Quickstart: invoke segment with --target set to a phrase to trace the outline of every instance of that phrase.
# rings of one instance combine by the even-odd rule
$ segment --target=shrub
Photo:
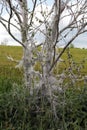
[[[9,89],[4,89],[0,95],[0,130],[43,130],[58,130],[56,129],[65,130],[86,130],[87,128],[87,89],[86,87],[79,90],[77,89],[71,88],[64,91],[64,93],[60,93],[58,96],[57,107],[57,118],[54,117],[53,112],[51,108],[52,107],[50,102],[49,101],[46,97],[41,95],[41,92],[37,93],[32,94],[34,95],[29,95],[28,90],[22,85],[13,84],[13,85],[9,83],[8,87],[6,88],[10,88],[10,92]]]
[[[65,113],[65,121],[67,125],[67,129],[74,130],[86,130],[87,128],[87,106],[86,108],[87,104],[87,88],[82,88],[82,90],[73,89],[71,90],[66,91],[66,98]]]

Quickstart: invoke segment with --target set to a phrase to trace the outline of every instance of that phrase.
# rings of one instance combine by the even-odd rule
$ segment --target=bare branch
[[[10,24],[14,27],[19,31],[21,30],[18,28],[19,27],[14,24],[10,22]],[[5,18],[0,17],[1,20],[7,23],[8,23],[8,20],[4,19]]]
[[[35,0],[34,3],[33,10],[32,11],[31,18],[30,22],[29,27],[32,25],[32,21],[33,19],[34,13],[36,6],[37,0]]]

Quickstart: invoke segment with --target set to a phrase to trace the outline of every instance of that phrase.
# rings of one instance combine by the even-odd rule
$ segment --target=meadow
[[[46,98],[41,97],[39,100],[35,98],[35,94],[34,96],[29,95],[28,91],[25,88],[23,82],[23,71],[24,70],[15,68],[17,64],[16,62],[13,62],[7,59],[8,55],[12,57],[16,60],[21,60],[22,54],[22,49],[21,47],[13,46],[0,46],[0,130],[87,130],[87,84],[84,84],[80,82],[78,84],[79,88],[78,89],[77,84],[73,87],[70,86],[66,89],[64,89],[64,92],[58,94],[58,104],[57,109],[58,119],[55,119],[53,114],[52,113],[51,106],[49,102]],[[68,71],[69,67],[74,65],[73,71],[77,74],[86,75],[87,75],[87,49],[72,48],[68,49],[67,49],[65,53],[63,54],[62,58],[64,61],[59,64],[58,68],[57,69],[57,65],[54,70],[54,74],[58,75],[57,74],[67,70]],[[35,68],[37,70],[39,70],[39,64],[38,62]],[[61,49],[57,50],[61,52]],[[66,75],[69,73],[67,71]],[[37,97],[39,96],[41,95],[37,95]],[[79,67],[79,72],[78,70]]]
[[[20,61],[22,56],[23,50],[22,52],[22,47],[16,46],[2,46],[1,44],[0,49],[0,77],[2,77],[8,75],[8,76],[12,74],[12,72],[14,76],[18,76],[20,77],[21,71],[17,69],[15,69],[15,67],[17,64],[17,63],[13,61],[13,62],[6,57],[10,57],[11,56],[14,60],[18,60]],[[58,68],[56,66],[56,70],[55,73],[59,73],[66,68],[68,68],[70,65],[71,59],[76,65],[77,63],[77,67],[81,65],[80,64],[84,66],[81,69],[81,74],[86,75],[87,73],[87,49],[71,48],[69,50],[67,49],[64,53],[62,57],[62,58],[64,61],[65,62],[61,62]],[[38,62],[35,68],[37,70],[39,70],[39,65]],[[60,52],[61,50],[62,49],[57,50]],[[18,72],[18,75],[17,74]]]
[[[1,44],[0,49],[0,79],[3,78],[7,79],[6,78],[16,81],[22,80],[20,79],[24,76],[21,75],[23,75],[22,70],[16,69],[15,70],[15,66],[19,63],[17,63],[8,59],[7,57],[11,57],[15,60],[19,60],[20,62],[22,55],[22,48],[18,46],[2,46]]]

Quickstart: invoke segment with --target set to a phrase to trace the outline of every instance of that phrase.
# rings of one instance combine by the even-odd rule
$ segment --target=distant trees
[[[59,79],[58,76],[54,75],[53,70],[54,68],[57,64],[60,58],[66,49],[74,40],[77,37],[81,34],[87,31],[87,1],[85,0],[58,0],[54,0],[53,4],[54,5],[49,7],[47,4],[48,0],[44,1],[40,0],[41,1],[35,0],[1,0],[0,3],[0,23],[4,26],[6,30],[12,38],[20,44],[22,45],[24,51],[21,64],[23,64],[25,81],[26,86],[31,94],[33,94],[34,90],[38,90],[42,89],[42,95],[45,95],[49,99],[52,104],[52,107],[55,113],[56,99],[55,91],[56,92],[58,92],[62,90],[60,86],[62,86],[59,84],[62,84],[64,78],[64,74],[62,74]],[[37,35],[37,33],[39,37],[40,35],[44,37],[44,40],[38,45],[36,43]],[[56,48],[62,41],[65,45],[64,47],[59,53]],[[34,67],[37,62],[39,62],[41,67],[41,72],[37,71],[35,71]],[[20,35],[21,39],[17,37],[16,36],[13,31],[15,28],[16,32]],[[38,51],[38,46],[41,46],[41,50]],[[71,34],[72,30],[74,32],[72,36]]]
[[[75,48],[74,44],[71,43],[69,46],[69,48]]]
[[[4,39],[1,43],[1,45],[7,45],[8,41],[8,39]]]

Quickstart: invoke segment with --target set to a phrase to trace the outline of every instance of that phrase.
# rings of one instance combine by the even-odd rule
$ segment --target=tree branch
[[[59,59],[65,51],[66,49],[70,44],[70,42],[71,44],[74,39],[75,41],[76,36],[77,38],[79,34],[80,36],[80,32],[83,30],[83,27],[84,29],[87,24],[86,22],[82,27],[82,28],[80,28],[76,34],[77,35],[74,35],[66,45],[62,50],[54,62],[53,62],[49,71],[50,72],[57,63]]]

